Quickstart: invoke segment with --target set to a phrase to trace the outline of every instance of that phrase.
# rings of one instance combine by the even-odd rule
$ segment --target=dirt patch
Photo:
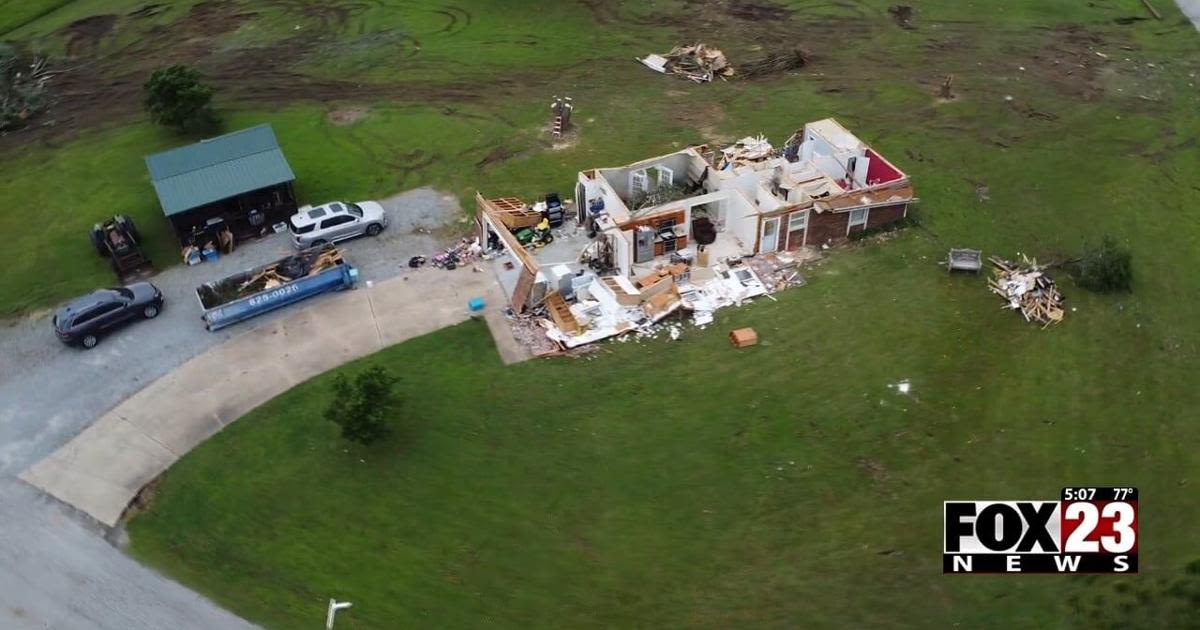
[[[507,146],[503,145],[496,147],[475,164],[479,168],[507,160],[513,157],[517,154],[514,150]]]
[[[63,69],[55,78],[56,103],[42,118],[44,124],[0,137],[0,151],[35,141],[54,141],[72,136],[82,129],[141,117],[141,86],[155,69],[178,62],[195,66],[226,100],[276,105],[300,102],[339,102],[350,93],[362,101],[381,100],[401,102],[436,103],[469,102],[537,84],[499,76],[485,85],[475,82],[429,84],[424,82],[363,83],[347,79],[314,77],[296,70],[322,41],[332,41],[332,35],[314,30],[340,28],[367,6],[365,2],[335,2],[325,8],[305,9],[308,5],[290,0],[275,0],[286,9],[298,11],[317,23],[317,28],[306,28],[285,39],[258,47],[223,47],[224,36],[259,18],[259,14],[232,0],[208,0],[193,6],[186,15],[171,23],[151,26],[123,47],[91,53],[86,63]],[[102,19],[81,20],[72,32],[87,33],[95,40],[113,18]],[[464,11],[458,14],[460,24],[471,19]]]
[[[1119,45],[1107,41],[1100,35],[1079,25],[1067,25],[1048,30],[1046,41],[1030,59],[1024,51],[1011,51],[1014,60],[1029,59],[1021,66],[1026,69],[1019,72],[1052,86],[1057,92],[1085,101],[1094,101],[1105,95],[1100,80],[1102,70],[1111,64],[1107,54],[1102,49],[1116,49]]]
[[[314,3],[307,0],[269,0],[267,4],[283,9],[288,12],[302,17],[306,20],[317,25],[319,29],[325,32],[339,32],[347,26],[352,18],[359,16],[371,8],[371,3],[362,1],[331,0]]]
[[[791,9],[769,1],[759,1],[731,0],[725,9],[729,15],[737,19],[753,21],[764,20],[784,20],[790,18],[793,12]]]
[[[331,110],[327,115],[327,120],[336,126],[348,126],[357,123],[366,117],[370,113],[370,108],[365,106],[349,106]]]
[[[856,464],[860,470],[868,473],[876,483],[885,483],[890,476],[885,466],[879,462],[866,457],[859,456],[856,460]]]
[[[104,14],[91,16],[78,20],[63,28],[60,32],[66,41],[66,52],[68,57],[74,58],[93,51],[107,35],[111,32],[117,21],[118,16],[111,14]]]
[[[914,9],[909,5],[894,5],[887,9],[894,22],[902,28],[908,30],[914,30],[915,26],[913,22],[914,18]]]

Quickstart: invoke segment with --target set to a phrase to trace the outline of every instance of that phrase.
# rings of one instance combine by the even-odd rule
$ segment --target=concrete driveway
[[[159,319],[135,324],[103,340],[95,350],[84,352],[60,346],[51,333],[48,313],[0,325],[0,628],[151,630],[170,628],[177,630],[251,627],[199,596],[135,563],[104,539],[105,530],[86,517],[15,479],[17,474],[64,445],[110,409],[189,360],[257,326],[269,325],[336,297],[321,297],[216,333],[205,332],[198,318],[200,311],[192,290],[200,283],[278,258],[290,251],[285,234],[250,243],[217,262],[191,267],[173,267],[153,278],[169,302]],[[390,228],[376,238],[355,239],[344,244],[348,260],[361,268],[363,280],[379,282],[407,271],[406,262],[411,255],[431,255],[441,242],[429,233],[464,217],[456,199],[430,189],[419,189],[381,201],[389,213]]]
[[[473,297],[486,297],[486,313],[498,329],[504,329],[503,299],[493,274],[465,268],[453,271],[425,268],[387,281],[330,296],[326,300],[250,330],[194,358],[115,407],[65,445],[21,474],[20,478],[88,514],[107,527],[115,526],[135,494],[191,449],[259,405],[314,376],[407,339],[463,321],[470,316],[466,303]]]

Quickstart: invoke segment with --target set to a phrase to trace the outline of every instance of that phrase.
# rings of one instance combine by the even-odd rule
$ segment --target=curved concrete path
[[[502,316],[503,300],[493,274],[465,268],[453,272],[427,268],[371,285],[315,299],[301,310],[256,327],[192,359],[113,408],[68,443],[23,472],[19,478],[108,525],[114,527],[135,495],[189,450],[261,404],[315,375],[400,342],[468,319],[467,301],[474,297],[486,297],[485,314],[495,337],[512,339]],[[513,344],[500,343],[501,355],[507,363],[522,359]]]

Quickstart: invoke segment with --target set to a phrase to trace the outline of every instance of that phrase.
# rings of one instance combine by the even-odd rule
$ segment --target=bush
[[[200,73],[192,67],[184,65],[174,65],[154,72],[143,88],[145,94],[144,105],[154,122],[184,130],[209,126],[217,121],[210,107],[211,100],[214,92],[211,87],[202,83]]]
[[[1077,284],[1085,289],[1100,292],[1130,291],[1132,282],[1131,254],[1129,250],[1117,244],[1115,240],[1106,236],[1098,247],[1086,247],[1080,259],[1072,265],[1071,272]]]
[[[365,445],[369,445],[389,435],[391,430],[388,424],[389,419],[401,402],[399,395],[394,392],[395,379],[384,367],[373,367],[361,373],[352,382],[343,372],[337,375],[333,386],[334,399],[325,412],[326,419],[339,425],[344,438]]]

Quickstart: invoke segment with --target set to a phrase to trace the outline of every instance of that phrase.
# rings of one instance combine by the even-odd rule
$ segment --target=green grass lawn
[[[286,2],[242,3],[259,14],[229,32],[211,34],[197,64],[219,69],[224,55],[315,29],[314,46],[292,68],[307,77],[413,86],[378,97],[264,102],[229,88],[217,100],[229,129],[271,121],[295,172],[303,202],[378,196],[430,184],[469,200],[476,188],[497,196],[569,191],[578,169],[626,163],[691,144],[765,133],[778,142],[806,121],[833,115],[913,176],[923,224],[892,239],[848,247],[808,274],[811,284],[746,308],[720,312],[717,325],[671,342],[612,344],[596,357],[500,366],[483,325],[467,324],[392,348],[344,369],[383,363],[402,375],[407,402],[394,440],[372,449],[348,448],[322,416],[329,374],[262,407],[184,458],[163,480],[151,509],[130,522],[133,554],[247,617],[275,629],[318,624],[329,596],[355,602],[338,628],[447,627],[1125,627],[1117,607],[1100,620],[1079,614],[1080,602],[1112,600],[1114,583],[1132,586],[1175,577],[1200,551],[1195,538],[1200,344],[1200,232],[1197,228],[1200,36],[1167,1],[1154,3],[1167,19],[1119,24],[1114,19],[1146,15],[1140,1],[1020,0],[995,6],[946,0],[919,3],[913,31],[892,23],[884,1],[790,2],[790,18],[749,20],[732,15],[729,3],[639,2],[459,3],[471,16],[450,30],[440,2],[365,2],[342,23]],[[128,110],[105,125],[0,154],[0,223],[10,250],[0,282],[0,314],[19,314],[112,280],[86,240],[87,225],[118,210],[136,217],[160,266],[177,260],[140,158],[189,139],[149,126]],[[940,502],[950,498],[1054,498],[1063,484],[1137,484],[1143,493],[1140,578],[942,577],[939,566]],[[1093,296],[1060,277],[1070,309],[1062,326],[1041,332],[1004,310],[978,277],[949,277],[935,264],[952,245],[1005,255],[1068,256],[1109,233],[1134,254],[1135,290],[1127,295]],[[696,85],[651,73],[630,58],[698,39],[720,46],[736,63],[781,45],[804,45],[814,53],[810,67],[779,79]],[[31,45],[50,52],[64,47],[57,29],[95,10],[93,0],[79,0],[33,20],[10,18]],[[575,96],[579,135],[567,146],[553,146],[543,133],[550,95]],[[724,335],[742,325],[756,326],[764,343],[745,352],[729,349]],[[113,54],[145,28],[123,16],[103,50]],[[368,106],[368,117],[348,127],[331,124],[326,114],[347,105]],[[950,73],[958,99],[940,104],[933,96]],[[913,383],[909,397],[887,387],[903,378]],[[182,2],[158,22],[185,14]]]

